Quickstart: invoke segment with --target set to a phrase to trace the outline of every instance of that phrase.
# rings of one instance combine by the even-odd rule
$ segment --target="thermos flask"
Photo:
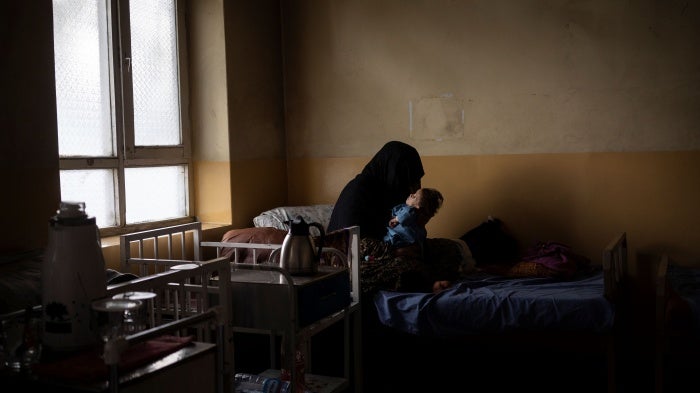
[[[84,202],[62,202],[56,215],[50,218],[48,244],[42,265],[43,345],[48,349],[59,351],[73,351],[95,344],[99,339],[96,325],[91,308],[91,301],[106,296],[106,282],[105,263],[101,248],[99,233],[95,218],[87,216]]]

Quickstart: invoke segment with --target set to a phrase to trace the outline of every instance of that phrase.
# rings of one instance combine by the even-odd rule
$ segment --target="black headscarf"
[[[356,225],[360,226],[361,237],[383,238],[391,215],[391,208],[400,203],[404,203],[409,194],[420,188],[424,172],[420,156],[415,148],[405,143],[397,141],[390,141],[384,145],[366,165],[362,171],[344,187],[334,207],[327,230],[331,231]]]

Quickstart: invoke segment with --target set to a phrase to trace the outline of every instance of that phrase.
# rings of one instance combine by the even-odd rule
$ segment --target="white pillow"
[[[302,216],[306,223],[310,223],[315,222],[321,224],[325,230],[328,226],[333,208],[334,204],[320,204],[316,205],[296,206],[289,206],[279,207],[263,212],[253,219],[254,227],[273,227],[278,229],[289,230],[288,222],[294,219],[298,216]],[[317,230],[312,227],[312,235],[318,235]]]

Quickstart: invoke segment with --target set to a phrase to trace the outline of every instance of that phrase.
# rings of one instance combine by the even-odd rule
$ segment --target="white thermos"
[[[43,345],[49,349],[59,351],[69,351],[81,349],[94,344],[99,340],[96,323],[91,310],[91,301],[106,296],[106,278],[104,257],[102,253],[98,228],[94,217],[87,217],[84,202],[62,202],[56,215],[50,218],[48,244],[42,265]]]

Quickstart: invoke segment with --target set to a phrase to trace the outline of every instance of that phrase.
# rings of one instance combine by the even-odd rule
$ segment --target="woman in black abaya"
[[[397,204],[405,202],[407,196],[421,187],[421,179],[424,174],[421,158],[415,148],[402,142],[392,141],[385,144],[366,165],[362,171],[344,187],[334,207],[330,220],[328,231],[335,230],[359,224],[361,231],[361,238],[370,237],[381,240],[386,233],[386,227],[391,215],[391,208]]]
[[[408,195],[420,188],[424,172],[420,156],[415,148],[402,142],[392,141],[385,144],[366,165],[360,174],[348,182],[341,192],[333,210],[327,232],[357,225],[360,229],[361,243],[360,283],[362,303],[364,392],[397,392],[397,378],[403,377],[405,370],[394,354],[400,350],[393,345],[401,345],[401,341],[395,341],[391,331],[381,327],[373,302],[373,296],[378,290],[431,292],[437,280],[454,280],[462,257],[454,243],[443,239],[426,239],[425,245],[394,249],[383,241],[391,215],[392,207],[405,201]]]
[[[390,219],[392,207],[405,201],[408,195],[420,188],[424,172],[420,156],[415,148],[405,143],[397,141],[390,141],[383,146],[365,166],[363,170],[344,187],[334,207],[328,228],[328,232],[356,225],[360,227],[361,245],[361,255],[364,259],[360,268],[362,294],[371,294],[380,289],[395,290],[430,290],[432,283],[427,276],[417,247],[393,250],[382,240],[387,231],[387,226]]]

